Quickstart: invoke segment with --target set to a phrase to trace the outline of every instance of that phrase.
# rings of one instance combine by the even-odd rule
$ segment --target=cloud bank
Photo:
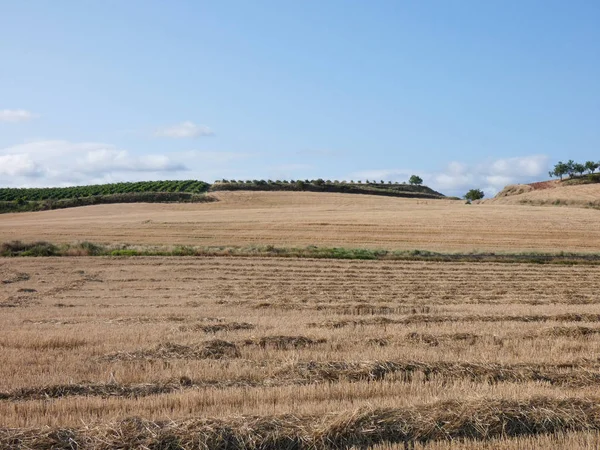
[[[545,155],[531,155],[527,156],[492,160],[479,163],[469,164],[456,161],[450,162],[442,171],[432,172],[414,171],[403,169],[367,170],[353,173],[350,178],[377,180],[407,181],[409,176],[413,174],[420,175],[428,186],[445,194],[461,196],[468,190],[472,188],[480,188],[485,192],[487,197],[493,196],[507,185],[511,184],[532,182],[548,176],[549,158]]]
[[[154,135],[157,137],[162,137],[178,139],[185,138],[195,138],[203,136],[211,136],[215,134],[207,125],[197,125],[190,121],[186,121],[182,123],[156,129]]]
[[[13,110],[7,109],[3,109],[5,110],[0,110],[0,122],[7,122],[14,123],[28,121],[39,116],[29,111],[21,109]]]
[[[90,142],[79,143],[60,140],[48,140],[28,143],[0,149],[0,186],[58,186],[78,184],[90,184],[117,181],[123,179],[143,179],[152,176],[166,177],[170,174],[186,171],[188,167],[180,160],[164,155],[151,154],[138,156],[107,144]]]

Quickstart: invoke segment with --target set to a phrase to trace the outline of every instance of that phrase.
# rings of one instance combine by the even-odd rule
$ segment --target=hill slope
[[[570,179],[566,181],[552,180],[550,181],[518,185],[510,185],[506,187],[492,199],[485,200],[480,203],[545,206],[562,206],[583,207],[600,208],[600,183],[580,184],[569,183]]]
[[[197,180],[176,180],[114,183],[110,184],[49,188],[0,188],[0,213],[51,210],[101,204],[130,203],[183,203],[212,201],[214,197],[203,195],[209,191],[254,191],[321,192],[375,195],[392,197],[430,199],[443,199],[444,195],[426,186],[413,185],[401,183],[378,183],[344,182],[318,179],[301,181],[223,180],[211,184]]]
[[[375,182],[361,183],[340,181],[320,180],[276,181],[266,181],[262,180],[246,181],[228,181],[224,180],[213,184],[210,189],[212,191],[285,191],[322,192],[356,194],[376,195],[407,198],[438,199],[445,198],[444,195],[426,186],[401,183],[379,183]]]

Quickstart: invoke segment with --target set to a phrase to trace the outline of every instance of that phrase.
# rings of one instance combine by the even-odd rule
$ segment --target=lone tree
[[[464,196],[465,199],[470,202],[475,200],[479,200],[483,198],[485,194],[482,190],[478,189],[470,189]]]
[[[416,175],[412,175],[409,180],[409,183],[412,185],[422,185],[423,181],[424,180],[420,177]]]

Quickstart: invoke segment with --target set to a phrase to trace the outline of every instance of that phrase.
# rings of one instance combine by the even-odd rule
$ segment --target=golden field
[[[595,398],[600,377],[600,296],[600,266],[275,259],[271,258],[137,258],[65,257],[61,258],[6,258],[0,260],[0,361],[0,414],[5,439],[31,427],[39,437],[43,427],[81,429],[93,436],[100,433],[109,444],[89,448],[111,448],[116,439],[113,431],[130,417],[178,423],[191,417],[225,421],[254,416],[313,422],[335,415],[384,408],[403,411],[451,401],[451,408],[498,408],[484,413],[495,417],[511,402],[542,401],[545,408],[563,400]],[[564,448],[586,448],[582,443],[599,442],[596,436],[575,433],[561,436],[502,439],[503,448],[520,448],[518,442],[564,442]],[[451,446],[438,442],[434,448],[475,448],[468,442]]]
[[[221,201],[201,204],[127,204],[105,205],[31,213],[3,214],[0,218],[0,242],[15,240],[29,241],[42,239],[55,243],[89,241],[98,243],[159,244],[208,246],[215,245],[245,246],[249,245],[304,246],[310,245],[392,249],[396,250],[413,249],[452,252],[484,251],[511,252],[539,251],[600,252],[600,229],[597,210],[578,208],[559,208],[493,204],[465,205],[463,201],[405,199],[363,195],[292,192],[222,192],[214,195]]]
[[[217,256],[189,257],[66,257],[0,259],[0,448],[19,449],[313,449],[474,449],[599,448],[600,426],[600,265],[318,259]],[[46,240],[57,244],[84,241],[113,244],[166,245],[216,245],[341,246],[351,248],[419,249],[450,252],[489,251],[599,252],[598,210],[489,204],[465,206],[462,201],[419,200],[336,194],[219,192],[219,202],[204,204],[148,204],[110,205],[0,216],[0,242]]]

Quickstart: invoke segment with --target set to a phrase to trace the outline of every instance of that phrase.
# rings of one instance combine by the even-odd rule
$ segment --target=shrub
[[[58,247],[50,243],[43,241],[39,241],[31,243],[24,243],[20,241],[14,241],[10,242],[4,243],[0,246],[0,256],[56,256],[60,253]]]
[[[483,191],[479,189],[470,189],[464,196],[464,198],[468,201],[473,201],[482,199],[485,195]]]

